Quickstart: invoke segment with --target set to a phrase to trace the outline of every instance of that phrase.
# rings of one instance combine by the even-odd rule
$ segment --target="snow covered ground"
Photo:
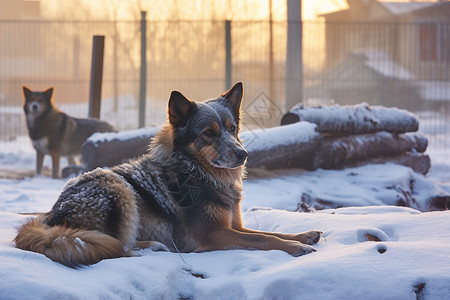
[[[11,241],[15,234],[14,229],[24,218],[16,214],[0,213],[0,299],[172,299],[183,298],[206,299],[416,299],[418,294],[424,295],[422,299],[448,299],[450,295],[450,263],[448,257],[450,250],[450,212],[420,213],[412,209],[384,206],[378,207],[346,208],[310,213],[299,213],[268,209],[252,209],[245,214],[245,222],[248,227],[264,230],[287,232],[296,232],[316,228],[324,231],[324,237],[316,247],[317,252],[302,257],[294,257],[279,251],[255,251],[237,250],[190,254],[163,253],[143,250],[136,257],[105,260],[95,265],[76,270],[55,263],[41,255],[16,249]],[[382,242],[366,241],[366,233],[377,236]]]
[[[430,144],[428,152],[432,160],[432,170],[426,177],[414,173],[408,168],[391,164],[365,166],[337,171],[318,170],[313,172],[297,170],[253,173],[245,183],[243,210],[244,223],[247,227],[260,230],[292,233],[316,229],[324,232],[323,237],[316,246],[317,252],[299,257],[293,257],[280,251],[255,251],[239,250],[184,254],[146,251],[138,251],[134,257],[105,260],[91,266],[75,270],[53,262],[42,255],[16,249],[13,242],[17,228],[27,217],[16,213],[48,211],[56,200],[65,182],[41,176],[22,180],[0,179],[0,299],[245,299],[450,299],[450,211],[423,212],[431,195],[450,193],[450,160],[447,153]],[[0,146],[0,170],[34,169],[34,152],[31,147],[17,151],[17,143],[26,141],[2,142]],[[308,213],[296,212],[298,203],[311,198],[330,201],[331,206],[346,206]],[[400,195],[410,192],[417,201],[415,209],[393,206]],[[44,164],[51,166],[48,158]],[[411,191],[411,179],[415,190]]]

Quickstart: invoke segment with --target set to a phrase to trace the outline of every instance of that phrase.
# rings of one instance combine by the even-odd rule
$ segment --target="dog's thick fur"
[[[239,114],[243,91],[242,84],[238,83],[230,90],[216,99],[201,103],[188,100],[180,92],[172,92],[169,102],[168,123],[153,139],[149,153],[140,158],[108,170],[99,168],[68,181],[51,211],[27,222],[19,230],[15,241],[18,248],[42,253],[53,260],[72,267],[95,263],[103,259],[130,255],[133,248],[145,246],[164,246],[172,251],[195,252],[224,249],[259,249],[264,250],[279,249],[296,256],[315,251],[310,245],[319,241],[321,232],[313,231],[297,234],[288,234],[261,232],[243,228],[240,204],[247,152],[240,143],[238,136],[240,118]]]
[[[52,177],[56,178],[59,177],[60,156],[68,157],[70,164],[74,164],[74,157],[81,154],[81,146],[89,136],[96,132],[112,132],[116,131],[111,125],[103,121],[92,119],[84,119],[71,117],[54,106],[52,98],[53,92],[53,87],[42,92],[32,91],[24,85],[23,92],[25,100],[24,109],[29,136],[36,151],[36,173],[41,174],[44,159],[45,155],[50,155],[52,160]]]

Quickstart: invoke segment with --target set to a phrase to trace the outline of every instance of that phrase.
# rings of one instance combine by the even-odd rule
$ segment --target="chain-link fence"
[[[413,111],[424,121],[426,134],[439,134],[444,137],[443,147],[450,149],[449,115],[450,107],[450,23],[341,23],[303,22],[303,93],[297,97],[306,105],[322,105],[330,103],[353,104],[364,102],[375,105],[395,106]],[[121,130],[138,128],[139,73],[140,67],[140,21],[22,21],[0,20],[0,140],[11,140],[27,135],[22,107],[23,103],[22,86],[27,86],[33,90],[43,90],[51,86],[55,87],[54,98],[55,104],[69,114],[79,117],[87,117],[92,44],[92,35],[105,35],[105,46],[101,117]],[[282,115],[288,108],[285,104],[287,22],[251,21],[231,21],[231,40],[227,41],[225,21],[149,21],[147,23],[147,38],[146,125],[161,124],[165,121],[167,100],[172,90],[179,90],[191,99],[202,100],[215,97],[226,89],[227,70],[233,82],[243,81],[245,92],[244,109],[247,114],[245,121],[248,126],[273,126],[279,124]],[[226,66],[227,42],[231,44],[231,69]],[[270,118],[261,122],[261,118]]]

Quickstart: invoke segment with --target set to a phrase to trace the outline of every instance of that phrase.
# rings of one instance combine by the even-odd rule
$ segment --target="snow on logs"
[[[395,108],[371,107],[366,104],[362,104],[354,106],[335,106],[315,108],[304,108],[300,106],[296,106],[283,117],[282,124],[289,125],[265,129],[243,131],[240,136],[243,144],[249,153],[248,160],[248,168],[264,168],[271,169],[297,167],[312,170],[319,168],[328,169],[338,169],[370,163],[392,162],[408,166],[419,173],[426,174],[430,167],[430,160],[428,156],[422,153],[427,149],[427,139],[413,132],[418,129],[418,120],[414,115],[406,111]],[[83,158],[88,170],[101,166],[112,166],[145,153],[148,148],[149,141],[158,131],[157,127],[115,133],[97,133],[90,137],[82,147]]]
[[[430,167],[430,160],[428,156],[423,154],[427,147],[428,142],[426,138],[418,134],[406,133],[417,131],[419,124],[417,118],[410,112],[395,108],[389,108],[376,106],[372,107],[364,103],[359,105],[349,106],[343,106],[335,105],[327,107],[310,107],[306,108],[300,105],[294,106],[288,113],[283,116],[281,123],[283,125],[305,121],[317,124],[317,129],[323,136],[322,143],[314,152],[290,162],[291,165],[312,170],[317,168],[334,169],[370,163],[392,162],[408,166],[419,173],[426,174]]]
[[[308,122],[300,122],[294,124],[266,129],[252,130],[242,132],[240,136],[244,146],[249,153],[247,163],[249,168],[253,168],[264,167],[270,169],[285,167],[289,167],[289,161],[308,154],[316,150],[320,145],[322,141],[322,135],[316,129],[316,125]]]
[[[83,160],[88,170],[91,170],[97,167],[110,167],[139,156],[147,152],[151,138],[154,136],[159,129],[158,127],[149,127],[140,129],[121,132],[101,133],[96,133],[89,137],[83,145],[82,150]]]
[[[396,108],[389,108],[378,106],[371,107],[365,103],[361,104],[352,106],[344,106],[336,105],[325,107],[304,107],[300,104],[296,105],[287,113],[283,117],[281,121],[281,125],[285,125],[295,123],[301,121],[306,121],[316,124],[318,131],[322,133],[345,134],[351,134],[372,133],[381,131],[385,131],[393,133],[417,132],[419,124],[417,118],[411,113],[405,110],[401,110]]]

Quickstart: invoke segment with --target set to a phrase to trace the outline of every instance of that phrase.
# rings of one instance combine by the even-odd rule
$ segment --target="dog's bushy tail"
[[[54,261],[61,263],[67,266],[75,268],[81,265],[87,265],[96,263],[103,259],[120,257],[125,255],[122,243],[117,239],[100,231],[92,230],[76,229],[64,226],[57,226],[51,227],[43,223],[41,217],[29,220],[19,228],[18,233],[14,240],[17,248],[31,251],[43,254]]]

